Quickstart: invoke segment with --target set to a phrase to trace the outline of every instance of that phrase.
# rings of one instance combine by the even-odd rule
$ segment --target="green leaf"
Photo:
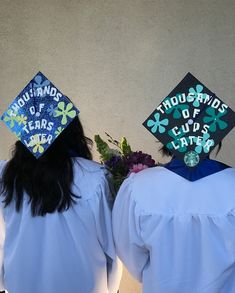
[[[129,155],[132,151],[130,145],[128,143],[126,138],[124,136],[121,140],[120,144],[120,148],[123,156],[125,157]]]
[[[101,161],[103,162],[109,160],[113,155],[113,150],[111,149],[110,148],[107,143],[103,140],[102,139],[99,135],[95,135],[94,138],[96,145],[98,153],[99,151]]]

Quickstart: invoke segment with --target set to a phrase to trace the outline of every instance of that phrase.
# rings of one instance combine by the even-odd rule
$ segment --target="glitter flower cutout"
[[[9,109],[3,119],[4,121],[8,123],[10,128],[14,128],[15,124],[16,122],[17,124],[17,113],[15,113],[11,110]]]
[[[222,116],[226,115],[227,111],[226,109],[223,113],[222,111],[222,113],[218,111],[218,112],[216,115],[215,109],[211,107],[209,107],[206,109],[206,113],[209,115],[203,118],[203,122],[208,124],[210,125],[209,130],[209,131],[214,132],[217,130],[217,125],[220,130],[224,130],[228,126],[227,122],[226,122],[222,120],[221,119]]]
[[[48,109],[47,110],[47,114],[48,112],[49,116],[55,116],[56,114],[56,110],[59,108],[55,107],[52,103]]]
[[[204,133],[201,140],[200,141],[200,145],[197,145],[195,148],[196,153],[200,154],[202,151],[203,149],[204,153],[208,153],[210,152],[210,148],[215,144],[213,139],[210,139],[210,134],[208,133]],[[195,144],[198,140],[198,139],[196,136],[194,139]]]
[[[44,82],[41,75],[37,75],[34,79],[34,83],[33,87],[36,88],[41,87],[48,86],[50,85],[50,81],[46,79],[45,78]]]
[[[19,133],[15,133],[18,139],[20,140],[21,138],[21,132],[17,132]]]
[[[41,145],[46,144],[46,140],[42,138],[41,139],[37,133],[36,135],[35,135],[31,137],[31,142],[30,140],[29,146],[33,148],[33,153],[38,153],[38,151],[41,155],[44,151],[44,147]]]
[[[58,109],[54,112],[56,112],[54,116],[55,117],[63,116],[62,117],[61,124],[64,125],[66,125],[68,121],[66,117],[73,118],[76,116],[76,111],[73,109],[72,108],[74,107],[72,103],[71,102],[66,105],[66,108],[65,106],[65,102],[59,102],[58,105]]]
[[[23,125],[21,124],[26,125],[27,121],[27,117],[23,114],[16,116],[16,120],[20,126],[21,125]]]
[[[65,128],[60,127],[59,126],[55,132],[56,137],[57,137],[61,134],[64,129]]]
[[[147,121],[147,126],[151,128],[151,132],[154,133],[156,133],[158,131],[160,133],[164,133],[165,131],[165,127],[163,126],[167,126],[169,122],[170,121],[166,118],[162,120],[160,120],[160,115],[159,113],[155,113],[154,115],[155,121],[151,119]]]

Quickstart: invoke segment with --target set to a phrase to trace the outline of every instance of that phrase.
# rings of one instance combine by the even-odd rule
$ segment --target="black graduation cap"
[[[235,125],[235,113],[226,104],[190,73],[188,73],[183,79],[158,106],[154,111],[145,121],[143,125],[179,159],[183,160],[188,167],[194,167],[207,156],[215,147],[231,130]]]

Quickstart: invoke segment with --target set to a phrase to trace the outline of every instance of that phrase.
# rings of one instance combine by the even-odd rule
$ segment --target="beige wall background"
[[[89,0],[0,0],[0,114],[31,78],[40,70],[47,76],[68,96],[74,101],[81,111],[80,117],[85,127],[86,134],[92,138],[95,133],[104,134],[105,130],[117,139],[125,134],[134,149],[140,149],[152,154],[154,158],[160,160],[155,139],[142,127],[142,123],[158,104],[182,78],[189,70],[235,110],[235,58],[234,54],[235,42],[235,0]],[[233,130],[225,140],[219,158],[228,164],[235,165],[235,156],[233,152],[235,145],[235,133]],[[9,150],[15,139],[1,122],[0,127],[0,159],[9,158]],[[121,293],[138,293],[141,289],[126,276],[121,287]]]

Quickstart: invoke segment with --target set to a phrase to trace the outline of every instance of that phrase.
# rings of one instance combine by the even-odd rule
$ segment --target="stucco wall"
[[[114,1],[105,0],[43,0],[39,1],[25,0],[0,0],[0,114],[36,72],[40,70],[48,76],[79,107],[87,135],[91,137],[96,133],[102,134],[106,131],[116,138],[126,135],[133,148],[145,150],[158,159],[157,146],[154,138],[140,125],[157,105],[181,79],[189,70],[235,110],[234,90],[235,86],[235,59],[234,55],[235,39],[235,0],[229,0],[119,0]],[[235,156],[231,150],[235,147],[235,132],[233,131],[225,140],[219,158],[225,162],[234,165]],[[0,123],[0,159],[7,158],[11,144],[15,141],[14,136],[10,134],[4,125]],[[137,293],[138,289],[131,285],[133,289],[122,289],[120,293]]]

